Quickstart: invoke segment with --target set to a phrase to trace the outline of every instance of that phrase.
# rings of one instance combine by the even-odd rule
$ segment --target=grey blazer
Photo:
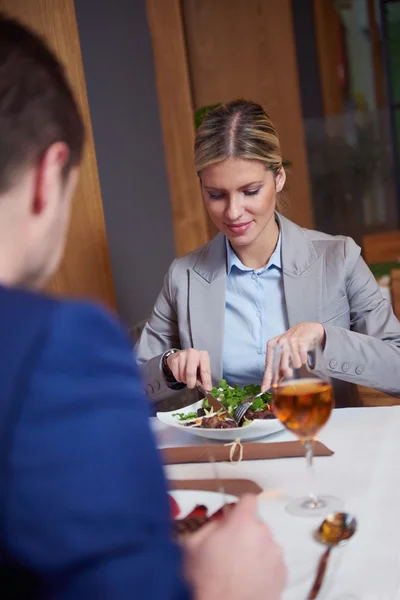
[[[302,228],[277,213],[282,233],[282,264],[285,295],[290,326],[303,322],[322,322],[326,332],[326,343],[324,353],[327,374],[333,378],[336,406],[358,406],[359,400],[356,384],[371,387],[400,398],[400,323],[394,315],[389,302],[383,298],[375,279],[360,255],[360,249],[351,238],[326,234]],[[146,385],[146,392],[156,403],[176,393],[167,386],[161,370],[162,355],[170,348],[207,350],[210,356],[213,384],[222,378],[222,359],[225,313],[226,259],[225,237],[219,233],[215,238],[202,247],[174,261],[165,277],[164,284],[149,320],[136,347],[137,357]],[[321,365],[316,365],[316,370],[323,372]]]

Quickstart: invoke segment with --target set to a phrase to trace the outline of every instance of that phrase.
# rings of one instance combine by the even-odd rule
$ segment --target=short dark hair
[[[15,20],[0,13],[0,193],[7,191],[13,184],[15,178],[21,170],[39,162],[48,148],[58,140],[68,144],[70,154],[68,161],[64,168],[65,175],[80,162],[84,141],[84,125],[71,89],[62,66],[53,53],[40,37]]]

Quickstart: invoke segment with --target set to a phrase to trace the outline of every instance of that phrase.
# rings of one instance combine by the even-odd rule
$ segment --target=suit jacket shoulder
[[[356,264],[360,256],[361,250],[351,237],[340,235],[331,235],[322,232],[301,227],[281,215],[278,215],[283,236],[282,246],[283,258],[283,267],[292,269],[294,273],[300,274],[311,264],[320,257],[323,257],[327,270],[338,267],[345,268],[346,272],[352,271]]]
[[[6,389],[10,411],[0,424],[3,428],[0,439],[6,450],[0,454],[0,587],[11,590],[9,597],[63,600],[105,599],[126,600],[134,597],[151,599],[186,600],[189,595],[180,573],[181,565],[180,550],[171,542],[168,499],[162,467],[148,423],[149,407],[143,395],[128,337],[106,311],[86,303],[57,301],[27,293],[0,289],[0,349],[12,349],[3,356],[0,383],[0,401],[4,402]],[[158,569],[157,577],[153,577],[155,563]]]
[[[332,235],[313,230],[303,229],[305,235],[312,243],[318,255],[323,254],[325,255],[328,263],[340,263],[345,264],[350,271],[355,267],[356,263],[359,258],[361,253],[361,249],[351,237],[340,235]]]

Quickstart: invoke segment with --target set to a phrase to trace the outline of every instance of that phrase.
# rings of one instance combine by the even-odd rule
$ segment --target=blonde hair
[[[260,161],[276,175],[282,167],[282,159],[279,140],[275,129],[270,119],[261,106],[251,101],[239,99],[229,102],[214,109],[206,115],[197,131],[195,139],[195,169],[199,175],[202,170],[211,165],[233,157]]]

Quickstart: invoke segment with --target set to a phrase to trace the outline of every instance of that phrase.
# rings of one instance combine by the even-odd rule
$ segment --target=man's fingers
[[[246,518],[252,518],[257,519],[257,495],[245,494],[240,500],[234,509],[230,513],[227,518],[227,520],[232,521],[239,521]]]
[[[184,538],[183,541],[184,546],[191,548],[195,547],[201,544],[205,538],[214,532],[221,524],[221,522],[217,520],[213,520],[206,524],[197,531],[188,535],[187,538]]]

